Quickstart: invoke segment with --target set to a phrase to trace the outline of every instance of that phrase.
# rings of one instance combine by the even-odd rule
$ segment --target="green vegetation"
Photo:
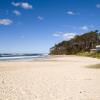
[[[96,58],[100,58],[100,53],[96,52],[92,53],[88,52],[82,52],[75,54],[79,56],[84,56]]]
[[[77,54],[78,55],[96,57],[100,58],[100,53],[98,52],[99,53],[94,52],[96,53],[90,53],[91,48],[92,49],[95,49],[96,45],[100,45],[100,36],[99,38],[100,34],[100,33],[98,33],[97,29],[96,31],[92,31],[81,35],[78,35],[71,39],[67,41],[63,41],[57,44],[53,47],[50,49],[50,54],[53,55],[68,55],[75,54],[76,55]]]
[[[95,64],[97,65],[86,66],[89,68],[93,68],[100,69],[100,64]]]

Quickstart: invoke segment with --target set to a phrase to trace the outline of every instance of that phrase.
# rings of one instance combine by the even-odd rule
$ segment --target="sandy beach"
[[[34,61],[1,61],[0,64],[0,100],[100,100],[100,69],[95,69],[87,68],[86,66],[100,63],[100,59],[86,57],[70,56],[52,56],[47,59]]]

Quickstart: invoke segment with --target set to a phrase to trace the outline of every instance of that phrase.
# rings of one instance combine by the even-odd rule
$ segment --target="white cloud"
[[[65,40],[69,40],[73,38],[76,34],[77,33],[65,32],[67,33],[60,32],[56,32],[58,33],[54,33],[53,36],[56,37],[60,37],[64,39]]]
[[[5,25],[5,26],[9,25],[13,23],[13,21],[9,19],[0,19],[0,25]]]
[[[100,4],[97,4],[96,7],[99,8],[100,8]]]
[[[20,16],[21,14],[18,10],[14,10],[13,12],[16,16]]]
[[[59,37],[60,35],[61,34],[54,33],[53,36],[55,37]]]
[[[20,3],[18,3],[12,2],[12,5],[17,7],[20,6]]]
[[[28,4],[30,3],[24,2],[22,4],[21,2],[21,7],[25,9],[32,9],[32,5]]]
[[[81,29],[86,31],[90,29],[89,28],[88,26],[82,26]]]
[[[70,15],[74,15],[76,14],[72,11],[67,11],[67,14]]]
[[[63,36],[64,40],[69,40],[75,37],[76,33],[64,33]]]
[[[59,37],[64,33],[60,32],[57,32],[52,35],[55,37]]]
[[[45,19],[41,16],[38,16],[37,18],[38,20],[42,20]]]
[[[33,8],[32,5],[27,2],[17,2],[19,3],[12,2],[12,5],[16,7],[20,7],[24,9],[32,9]]]

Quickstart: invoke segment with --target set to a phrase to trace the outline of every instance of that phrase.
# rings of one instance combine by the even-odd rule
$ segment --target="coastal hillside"
[[[50,54],[56,55],[60,55],[64,54],[68,55],[71,54],[75,54],[81,52],[89,52],[91,48],[92,49],[95,49],[96,45],[100,45],[100,33],[96,30],[97,31],[93,31],[85,33],[81,35],[77,35],[73,38],[69,40],[63,41],[57,44],[50,49]]]

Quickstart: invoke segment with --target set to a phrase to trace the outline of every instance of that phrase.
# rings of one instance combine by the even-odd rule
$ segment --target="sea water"
[[[29,60],[36,59],[40,59],[44,58],[48,56],[48,54],[0,54],[0,61],[11,60]]]

